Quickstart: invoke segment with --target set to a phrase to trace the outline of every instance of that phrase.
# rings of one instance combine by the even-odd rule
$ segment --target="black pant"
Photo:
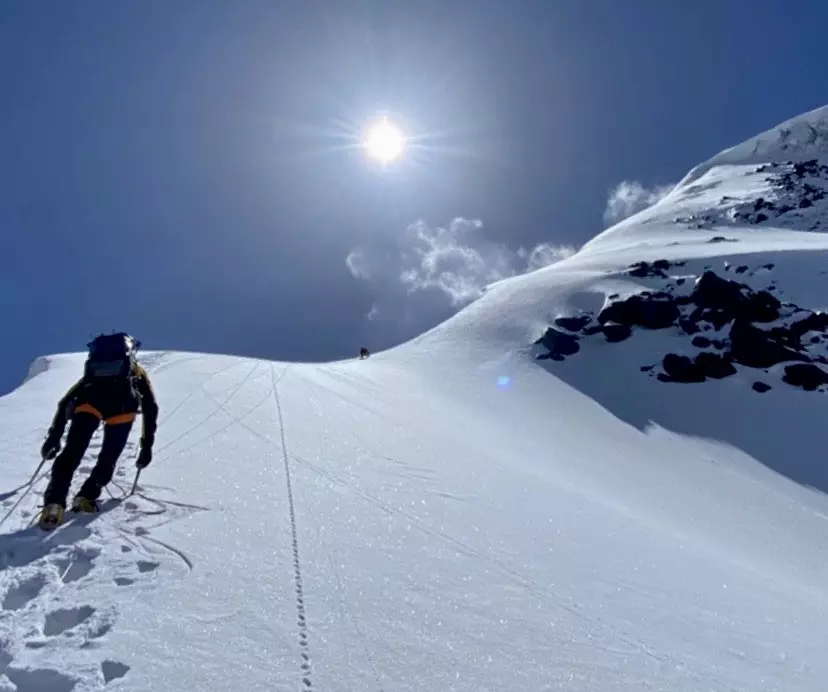
[[[89,413],[80,413],[73,416],[64,449],[56,458],[52,466],[51,479],[44,496],[44,504],[56,503],[65,506],[68,492],[74,475],[100,422],[97,417]],[[113,425],[105,425],[103,439],[97,462],[88,478],[82,486],[78,494],[90,500],[97,500],[104,486],[110,482],[114,474],[116,464],[125,447],[132,427],[132,422]]]

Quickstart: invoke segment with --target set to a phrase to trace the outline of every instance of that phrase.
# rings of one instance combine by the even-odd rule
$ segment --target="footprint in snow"
[[[76,547],[68,554],[59,558],[55,559],[53,564],[58,568],[62,582],[66,584],[82,579],[90,573],[94,567],[96,558],[100,556],[101,550],[97,548],[90,548]]]
[[[74,643],[81,649],[87,649],[96,646],[95,641],[106,635],[112,628],[114,621],[113,613],[103,613],[90,606],[81,606],[76,608],[60,609],[47,613],[44,622],[42,633],[34,632],[27,633],[24,637],[26,649],[41,649],[49,647],[56,636]]]
[[[9,667],[3,672],[16,688],[16,692],[41,692],[45,690],[52,692],[70,692],[75,688],[79,681],[68,676],[56,670],[48,669],[20,669]]]
[[[46,636],[53,636],[61,634],[82,624],[91,618],[96,612],[95,608],[88,606],[81,606],[77,608],[60,609],[47,613],[43,631]]]
[[[0,672],[1,674],[13,660],[13,656],[9,652],[11,645],[11,641],[4,639],[0,641]]]
[[[130,666],[116,661],[106,660],[101,663],[101,668],[104,679],[104,683],[107,684],[112,681],[124,677],[130,669]]]
[[[43,574],[35,574],[12,585],[2,600],[2,609],[7,611],[22,609],[29,603],[38,597],[42,590],[47,585],[47,580]]]
[[[156,570],[160,566],[160,562],[150,561],[142,561],[137,561],[137,565],[139,572],[144,573]]]

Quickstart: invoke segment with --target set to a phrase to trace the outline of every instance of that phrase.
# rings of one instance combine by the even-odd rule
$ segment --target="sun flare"
[[[405,150],[406,138],[399,129],[384,118],[370,124],[366,130],[363,140],[363,145],[367,155],[383,164],[387,164],[400,158]]]

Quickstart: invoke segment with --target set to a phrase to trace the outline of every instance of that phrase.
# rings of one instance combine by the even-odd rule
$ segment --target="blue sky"
[[[32,358],[45,353],[82,350],[90,335],[112,329],[131,331],[149,348],[210,351],[291,360],[322,360],[353,356],[362,344],[376,351],[413,336],[451,314],[487,279],[530,266],[537,245],[551,258],[560,246],[579,246],[602,229],[610,191],[623,181],[638,181],[648,188],[676,181],[694,164],[793,115],[828,103],[828,70],[823,47],[828,5],[762,0],[676,2],[597,0],[367,2],[176,0],[3,1],[0,5],[0,283],[0,312],[3,328],[0,393],[18,386]],[[387,170],[370,163],[357,146],[360,124],[380,112],[391,112],[415,140],[405,159]]]

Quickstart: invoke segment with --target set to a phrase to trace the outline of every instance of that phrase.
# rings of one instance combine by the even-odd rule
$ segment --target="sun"
[[[400,158],[405,150],[406,138],[400,130],[385,118],[372,122],[366,129],[363,139],[363,146],[367,155],[383,164],[388,164]]]

